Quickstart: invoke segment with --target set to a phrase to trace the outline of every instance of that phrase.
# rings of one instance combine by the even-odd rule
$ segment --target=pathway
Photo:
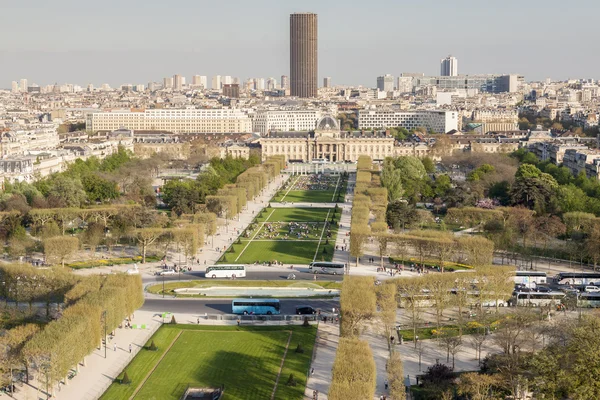
[[[313,391],[316,390],[319,392],[319,400],[326,400],[332,378],[332,371],[339,340],[339,325],[321,322],[318,326],[315,354],[311,367],[312,374],[310,372],[305,391],[305,398],[312,399]]]

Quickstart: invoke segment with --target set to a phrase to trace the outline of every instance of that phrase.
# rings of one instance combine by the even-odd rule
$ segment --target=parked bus
[[[582,273],[574,272],[562,272],[555,276],[556,283],[560,285],[589,285],[600,284],[600,273],[595,273],[587,272],[589,273],[581,272]]]
[[[546,293],[542,292],[517,292],[513,300],[516,301],[516,306],[530,306],[535,307],[546,306],[550,305],[555,306],[561,304],[566,295],[562,292],[550,292]]]
[[[595,308],[600,307],[600,293],[584,293],[586,292],[579,294],[577,297],[577,303],[578,307],[587,308]]]
[[[326,164],[328,162],[327,159],[323,158],[313,158],[312,161],[313,164]]]
[[[212,265],[207,267],[205,271],[205,278],[241,278],[246,277],[246,270],[245,265],[228,265],[222,264],[224,265]]]
[[[276,299],[248,299],[241,298],[232,300],[232,314],[255,315],[275,315],[280,314],[280,302]]]
[[[515,283],[526,287],[533,288],[540,284],[547,284],[547,275],[545,272],[533,271],[516,271],[514,278]]]
[[[314,275],[320,273],[324,274],[343,275],[345,270],[345,263],[327,262],[313,262],[309,264],[309,270],[313,270]]]

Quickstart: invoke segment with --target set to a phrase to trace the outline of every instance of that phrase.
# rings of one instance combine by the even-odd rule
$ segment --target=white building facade
[[[358,125],[359,129],[373,128],[378,129],[393,127],[403,127],[409,130],[419,127],[424,127],[429,131],[431,130],[437,133],[446,133],[453,130],[458,130],[458,113],[455,111],[423,111],[425,110],[409,111],[377,110],[359,110]]]
[[[237,109],[155,109],[138,112],[125,111],[103,112],[91,113],[86,116],[86,129],[94,131],[112,131],[122,128],[137,130],[157,130],[178,133],[252,133],[252,122],[248,115]]]
[[[253,131],[265,134],[270,131],[275,132],[310,131],[315,129],[317,121],[321,119],[323,115],[321,111],[317,110],[258,110],[253,119]]]

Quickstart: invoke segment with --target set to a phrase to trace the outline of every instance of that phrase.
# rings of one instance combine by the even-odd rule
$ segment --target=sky
[[[458,58],[459,74],[497,73],[519,73],[528,80],[584,78],[599,78],[600,53],[597,48],[600,31],[592,16],[600,14],[600,0],[572,0],[568,3],[556,0],[504,0],[500,1],[470,0],[298,0],[106,0],[100,1],[78,0],[1,0],[0,49],[0,87],[10,88],[11,82],[27,77],[29,84],[75,83],[80,85],[109,83],[113,87],[126,83],[143,84],[177,74],[184,75],[190,83],[193,75],[224,75],[238,76],[242,81],[250,77],[274,77],[279,81],[281,75],[289,75],[289,14],[295,12],[313,12],[319,15],[319,84],[325,76],[332,76],[332,84],[376,86],[376,76],[388,73],[397,76],[402,72],[422,72],[428,75],[439,75],[439,60],[450,54]]]

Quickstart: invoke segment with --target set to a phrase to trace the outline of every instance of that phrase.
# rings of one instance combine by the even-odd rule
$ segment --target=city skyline
[[[70,82],[82,85],[108,83],[114,87],[126,83],[146,83],[179,74],[189,78],[194,75],[229,75],[244,78],[255,76],[280,76],[289,74],[289,14],[296,12],[313,12],[319,15],[319,81],[330,75],[337,84],[373,86],[373,79],[384,71],[396,75],[408,71],[416,71],[431,75],[439,74],[439,59],[450,53],[461,60],[461,74],[518,73],[530,80],[581,78],[598,78],[595,68],[600,56],[588,50],[586,42],[579,39],[595,33],[591,24],[585,24],[576,31],[544,31],[544,37],[539,36],[541,26],[528,22],[533,14],[538,21],[559,21],[562,16],[554,5],[557,1],[506,2],[497,10],[471,0],[461,2],[461,7],[438,3],[433,9],[426,4],[399,4],[389,1],[378,1],[379,7],[349,5],[336,0],[330,2],[304,1],[302,7],[267,0],[251,4],[235,0],[226,4],[200,4],[185,1],[186,12],[177,15],[177,23],[164,21],[169,6],[155,1],[108,2],[106,7],[100,10],[69,0],[61,0],[50,5],[38,0],[32,0],[27,6],[16,3],[2,7],[7,14],[18,15],[33,8],[38,12],[28,14],[27,30],[22,29],[22,21],[10,18],[0,29],[0,34],[13,39],[0,44],[0,55],[5,62],[0,69],[0,87],[10,89],[11,81],[25,78],[40,85]],[[117,30],[110,22],[117,7],[125,15],[139,15]],[[77,20],[87,18],[86,26],[93,26],[82,35],[76,33],[75,24],[56,24],[58,20]],[[580,0],[573,7],[593,14],[600,6],[590,1]],[[555,49],[561,47],[574,55],[578,62],[556,57]],[[429,18],[424,25],[421,19],[407,18],[398,23],[397,15],[419,15],[423,13]],[[220,16],[227,13],[230,25],[226,31],[222,29]],[[378,24],[368,24],[368,31],[356,27],[369,20],[377,20]],[[350,68],[343,66],[352,59],[352,54],[357,55]],[[456,24],[467,17],[469,24]],[[197,23],[198,14],[202,16],[201,23]],[[161,24],[169,29],[156,29]],[[507,29],[518,24],[519,29]]]

